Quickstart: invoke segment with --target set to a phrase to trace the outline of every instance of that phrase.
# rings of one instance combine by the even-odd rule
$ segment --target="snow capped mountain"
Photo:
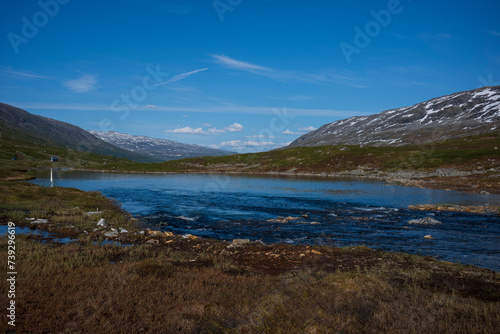
[[[182,143],[174,141],[163,139],[152,138],[144,136],[137,136],[120,133],[113,131],[104,132],[98,131],[87,131],[104,141],[126,150],[140,153],[151,157],[160,161],[179,159],[191,157],[208,156],[221,156],[225,155],[236,154],[236,152],[214,149],[196,145]]]
[[[460,92],[423,102],[412,106],[389,110],[369,116],[357,116],[327,124],[296,139],[288,147],[331,145],[347,144],[352,145],[372,145],[377,146],[394,145],[417,144],[463,136],[500,131],[500,86],[495,86]]]

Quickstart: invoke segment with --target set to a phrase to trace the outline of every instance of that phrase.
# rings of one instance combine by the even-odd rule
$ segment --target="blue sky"
[[[351,1],[237,0],[142,0],[101,1],[61,0],[22,1],[4,0],[0,13],[0,101],[20,107],[32,113],[68,122],[89,130],[112,130],[137,135],[144,135],[242,152],[256,152],[283,146],[299,136],[324,124],[347,117],[377,113],[388,109],[406,106],[451,93],[500,83],[500,1]]]

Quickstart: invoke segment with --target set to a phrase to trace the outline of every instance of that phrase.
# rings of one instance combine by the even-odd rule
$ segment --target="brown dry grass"
[[[355,258],[384,257],[379,265],[368,261],[366,266],[342,266],[344,271],[334,270],[333,259],[324,259],[300,270],[289,271],[279,275],[255,274],[248,270],[234,271],[238,264],[224,257],[178,251],[169,248],[138,245],[133,247],[82,245],[45,245],[23,236],[17,239],[17,333],[308,333],[496,333],[500,320],[500,280],[498,274],[479,269],[426,260],[425,258],[358,248],[331,252],[341,261]],[[436,284],[440,273],[474,280],[470,285],[480,284],[489,286],[486,294],[464,293],[460,286],[467,283]],[[2,258],[6,258],[6,238],[1,238]],[[5,320],[0,323],[0,331],[9,330]],[[6,291],[6,280],[1,280],[2,291]],[[5,273],[5,261],[1,262]]]
[[[21,333],[346,333],[496,333],[500,324],[500,274],[483,269],[441,262],[430,258],[372,250],[365,247],[344,248],[251,244],[239,247],[228,247],[227,243],[210,240],[182,238],[178,236],[156,237],[158,246],[145,245],[146,237],[135,240],[136,245],[128,247],[95,245],[91,238],[81,238],[78,245],[43,244],[33,236],[18,235],[16,239],[16,332]],[[58,224],[73,223],[81,231],[96,225],[76,219],[97,205],[105,210],[107,219],[133,226],[129,216],[116,205],[98,193],[85,193],[75,189],[41,188],[32,185],[0,183],[1,219],[12,219],[18,223],[30,216],[45,217]],[[7,273],[7,238],[0,237],[1,271]],[[0,283],[2,309],[7,307],[7,282],[4,278]],[[5,314],[0,324],[0,332],[10,331]]]

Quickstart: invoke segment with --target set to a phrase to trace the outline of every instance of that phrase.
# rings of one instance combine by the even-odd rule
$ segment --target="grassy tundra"
[[[1,181],[0,186],[0,211],[2,222],[12,221],[18,226],[32,226],[24,218],[46,218],[51,223],[38,226],[58,235],[70,236],[80,241],[70,244],[57,244],[32,234],[16,236],[16,332],[44,333],[53,332],[97,332],[277,333],[496,333],[500,322],[500,274],[488,270],[438,261],[431,258],[356,247],[347,248],[275,245],[249,243],[237,246],[221,241],[146,232],[139,234],[143,227],[116,204],[98,193],[65,188],[47,188],[11,181]],[[96,220],[103,216],[113,227],[129,229],[128,237],[118,237],[129,246],[101,245],[103,231],[94,231]],[[0,238],[2,258],[7,259],[7,240],[5,236]],[[0,324],[0,331],[12,330],[5,318]],[[84,212],[100,210],[99,217],[89,216]],[[8,291],[8,281],[1,280],[2,291]],[[7,264],[4,259],[1,270],[7,272]]]

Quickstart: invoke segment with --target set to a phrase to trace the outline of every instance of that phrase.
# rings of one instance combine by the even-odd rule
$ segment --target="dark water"
[[[204,175],[182,174],[160,175],[121,174],[57,171],[54,175],[55,185],[59,186],[101,191],[105,195],[121,202],[124,209],[136,215],[140,215],[152,224],[163,224],[162,229],[180,234],[189,233],[202,237],[230,240],[234,238],[259,239],[268,243],[356,245],[362,244],[376,248],[431,256],[450,261],[476,265],[500,271],[500,216],[445,212],[422,212],[407,209],[408,205],[425,204],[500,205],[500,195],[481,195],[450,191],[422,189],[392,185],[371,180],[250,176]],[[409,219],[431,216],[443,222],[443,225],[427,226],[408,225]],[[38,171],[37,179],[31,182],[49,186],[47,171]],[[268,222],[280,216],[291,216],[299,218],[288,223]],[[422,238],[429,233],[434,239],[429,240]]]

